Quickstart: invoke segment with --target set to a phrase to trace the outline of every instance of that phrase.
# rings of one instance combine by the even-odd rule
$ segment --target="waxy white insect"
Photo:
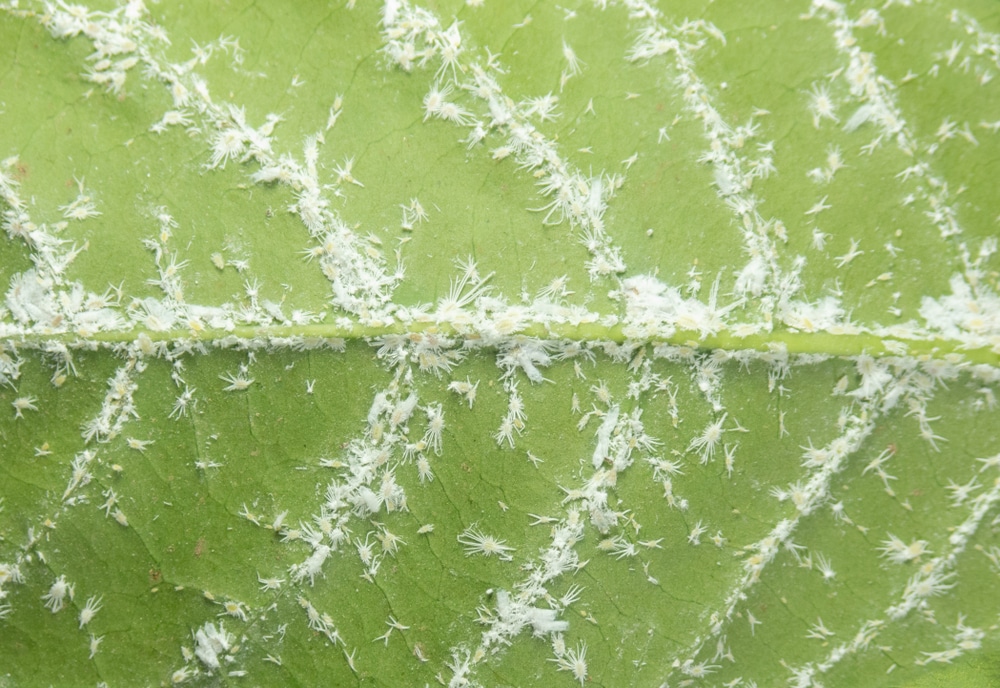
[[[255,380],[249,377],[249,372],[246,364],[241,364],[239,370],[236,374],[228,373],[219,376],[220,379],[230,384],[222,389],[227,392],[238,391],[242,391],[248,389]]]
[[[32,396],[22,396],[14,399],[11,403],[15,411],[15,418],[18,419],[23,418],[23,412],[28,410],[33,411],[38,411],[38,407],[35,405],[38,399]]]
[[[96,614],[102,607],[103,596],[90,596],[87,600],[83,609],[80,610],[79,617],[79,628],[82,628],[91,622]]]
[[[53,583],[50,587],[47,593],[42,596],[46,607],[54,614],[62,610],[65,605],[66,597],[73,601],[75,588],[74,584],[70,583],[66,580],[65,575],[60,575]]]
[[[488,557],[493,556],[505,561],[510,561],[512,558],[510,554],[515,548],[506,545],[504,541],[483,533],[473,524],[457,536],[458,542],[465,546],[465,552],[467,556],[481,554]]]

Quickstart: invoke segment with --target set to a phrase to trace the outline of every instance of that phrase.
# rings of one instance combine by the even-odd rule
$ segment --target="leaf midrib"
[[[381,325],[323,323],[308,325],[267,325],[237,326],[231,329],[209,328],[199,331],[184,329],[154,331],[142,328],[104,331],[85,336],[70,332],[32,333],[4,339],[31,348],[41,348],[48,342],[59,342],[73,349],[129,343],[145,337],[154,342],[189,342],[222,343],[228,340],[266,340],[280,348],[282,339],[352,340],[411,335],[434,335],[463,339],[469,343],[481,342],[488,347],[522,338],[549,340],[667,345],[707,351],[740,351],[775,352],[846,357],[868,355],[876,357],[909,356],[925,359],[956,359],[969,364],[1000,365],[1000,344],[975,346],[955,339],[888,337],[865,331],[841,333],[781,330],[740,336],[728,330],[704,336],[697,331],[677,330],[672,334],[652,337],[629,337],[629,324],[604,325],[597,323],[574,324],[529,322],[501,339],[490,338],[472,328],[452,323],[429,320]]]

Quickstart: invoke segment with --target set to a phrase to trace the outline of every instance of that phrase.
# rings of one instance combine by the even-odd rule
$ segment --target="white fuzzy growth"
[[[549,660],[555,662],[559,671],[566,671],[570,672],[575,680],[579,681],[580,685],[584,687],[587,677],[587,673],[588,669],[586,660],[587,644],[582,640],[576,648],[568,648],[562,653],[556,655],[555,659]]]
[[[970,341],[977,344],[983,344],[1000,335],[1000,296],[985,284],[981,284],[974,291],[963,277],[957,274],[952,276],[949,283],[952,293],[936,298],[926,296],[921,300],[920,314],[925,320],[929,328],[945,337]]]
[[[839,300],[831,296],[826,296],[815,302],[809,302],[798,300],[791,300],[785,303],[780,312],[780,318],[786,324],[800,331],[810,333],[831,330],[844,322],[845,312]]]
[[[742,302],[738,300],[722,307],[717,305],[718,280],[714,283],[707,303],[694,298],[685,298],[677,287],[668,285],[652,275],[641,275],[624,280],[622,293],[626,303],[626,317],[625,328],[626,334],[639,338],[652,337],[661,337],[665,334],[673,334],[678,330],[697,332],[702,337],[714,334],[725,328],[725,316]]]
[[[896,563],[905,563],[917,559],[922,555],[929,552],[927,548],[928,542],[925,540],[917,540],[907,543],[890,533],[888,540],[884,541],[879,549],[885,557]]]
[[[77,454],[71,462],[72,473],[68,484],[62,498],[64,502],[68,502],[77,489],[89,484],[93,476],[89,470],[89,466],[96,456],[96,452],[91,450],[86,450]]]
[[[725,431],[723,425],[727,419],[728,413],[724,413],[722,417],[716,421],[708,425],[701,434],[692,439],[688,447],[688,451],[697,451],[701,453],[701,463],[706,463],[712,459]]]
[[[414,393],[410,393],[405,399],[401,400],[394,406],[390,419],[390,425],[394,428],[403,425],[408,421],[417,405],[418,401],[418,396]]]
[[[429,448],[433,449],[436,455],[441,455],[442,437],[442,432],[444,428],[444,416],[443,409],[441,404],[432,404],[427,406],[425,410],[427,415],[428,425],[423,440]]]
[[[319,544],[314,550],[312,554],[302,563],[291,567],[290,574],[295,582],[301,582],[308,577],[310,585],[313,585],[316,576],[322,574],[322,568],[330,554],[332,550],[327,544]]]
[[[32,396],[23,396],[15,399],[11,404],[15,410],[15,418],[23,418],[23,412],[28,410],[33,411],[39,410],[35,404],[39,400]]]
[[[380,510],[383,502],[379,495],[366,486],[362,486],[357,489],[355,504],[362,512],[369,513],[375,513]]]
[[[881,392],[892,379],[892,375],[889,373],[887,365],[878,361],[869,355],[860,355],[856,363],[857,370],[861,377],[861,385],[849,394],[862,399],[869,399]]]
[[[46,608],[54,614],[62,610],[65,605],[65,601],[67,597],[71,600],[74,598],[74,585],[68,582],[64,575],[60,575],[50,587],[49,591],[42,596]]]
[[[388,403],[386,392],[378,392],[375,395],[367,416],[367,421],[370,426],[375,425],[383,413],[387,412],[392,406]]]
[[[79,628],[82,628],[91,622],[97,613],[102,607],[102,601],[103,597],[91,596],[86,602],[84,607],[79,614]]]
[[[225,631],[224,625],[220,623],[217,629],[214,623],[207,622],[194,633],[195,644],[195,655],[209,671],[220,669],[220,658],[229,652],[235,641],[235,636]]]
[[[474,128],[474,135],[484,139],[488,132],[504,137],[503,148],[521,164],[534,171],[543,195],[553,202],[539,210],[546,211],[545,220],[566,220],[585,229],[583,239],[589,252],[594,256],[593,273],[606,274],[616,271],[612,259],[601,253],[610,250],[603,232],[602,217],[616,181],[608,175],[585,176],[564,167],[563,161],[554,156],[554,147],[525,122],[528,115],[543,120],[552,118],[555,99],[550,96],[528,99],[515,105],[493,86],[491,73],[499,68],[457,62],[463,48],[456,23],[445,32],[427,13],[411,9],[407,3],[390,0],[385,4],[383,18],[389,40],[396,41],[394,58],[404,70],[436,60],[440,62],[434,80],[444,85],[438,95],[451,85],[448,76],[472,79],[470,94],[486,103],[479,119],[441,97],[427,104],[429,114]],[[349,459],[332,467],[343,472],[344,492],[330,499],[330,510],[346,513],[342,522],[323,512],[316,523],[319,540],[307,536],[314,549],[308,560],[300,565],[300,581],[312,571],[321,574],[323,564],[333,548],[317,542],[327,536],[335,543],[334,531],[347,538],[341,530],[352,515],[366,517],[381,510],[383,504],[391,511],[402,503],[392,472],[401,442],[410,442],[412,438],[400,439],[416,405],[416,395],[393,387],[391,393],[378,396],[369,416],[370,432],[363,439],[364,448],[352,447]],[[880,402],[890,408],[890,394],[895,393],[893,377],[881,363],[875,365],[863,358],[857,361],[861,384],[848,401],[861,408],[865,421],[857,421],[857,430],[840,428],[842,435],[818,451],[810,446],[805,466],[811,473],[781,492],[798,507],[795,519],[780,523],[766,538],[748,548],[745,569],[746,577],[735,588],[736,595],[743,595],[782,546],[794,547],[789,538],[799,517],[812,511],[828,496],[830,478],[848,452],[855,450],[870,431],[861,426],[876,415]],[[468,343],[480,334],[500,348],[505,381],[523,373],[535,384],[544,381],[542,372],[557,349],[531,339],[520,341],[510,336],[525,329],[541,312],[537,303],[530,307],[510,304],[486,294],[482,280],[476,277],[440,303],[436,318],[444,324],[460,325]],[[367,313],[367,303],[356,294],[359,282],[353,272],[350,278],[329,275],[347,275],[346,267],[358,256],[356,238],[334,221],[325,200],[317,193],[318,140],[313,136],[306,150],[304,168],[293,161],[287,164],[270,159],[254,177],[254,181],[288,184],[296,195],[296,210],[320,244],[308,250],[324,267],[334,285],[337,305],[350,304],[353,314]],[[678,329],[694,331],[703,336],[726,328],[727,309],[715,307],[715,293],[710,304],[683,298],[679,290],[650,278],[627,283],[612,298],[623,298],[630,308],[627,328],[642,335],[671,334]],[[611,510],[626,508],[617,505],[612,487],[620,469],[627,468],[631,460],[624,447],[629,439],[641,437],[641,431],[629,431],[631,420],[622,418],[618,405],[608,403],[597,436],[592,462],[597,472],[582,489],[573,489],[571,502],[581,506],[581,513],[588,515],[598,530],[606,531],[625,515]],[[746,221],[748,231],[761,228],[748,190],[752,175],[740,174],[739,166],[747,160],[732,157],[742,146],[742,138],[752,138],[752,131],[743,132],[718,121],[718,114],[706,99],[708,95],[700,82],[689,81],[692,104],[702,103],[699,115],[718,146],[711,152],[721,160],[712,160],[720,193]],[[556,544],[563,536],[557,527],[553,532],[553,547],[527,566],[528,578],[516,596],[503,592],[504,617],[523,616],[522,626],[531,626],[536,633],[555,633],[565,629],[565,622],[557,619],[556,611],[535,606],[542,587],[556,577],[574,569],[577,563],[572,552],[572,544]],[[64,309],[61,301],[54,297],[52,276],[39,268],[35,284],[23,284],[25,277],[13,280],[15,289],[11,313],[24,323],[45,323],[59,317]],[[844,310],[837,300],[825,298],[813,304],[783,298],[780,303],[769,302],[768,315],[775,314],[786,324],[806,333],[843,325]],[[230,159],[242,159],[244,147],[251,148],[255,133],[238,122],[228,127],[210,117],[199,117],[198,112],[211,112],[213,107],[206,90],[197,88],[188,96],[183,96],[179,83],[175,83],[175,98],[197,100],[197,107],[183,110],[208,131],[237,131],[236,137],[245,139],[225,150],[221,161],[217,142],[212,162],[223,165]],[[777,279],[769,250],[751,252],[750,264],[737,273],[736,296],[760,296],[767,293]],[[961,284],[976,304],[963,304],[973,321],[955,330],[962,339],[996,332],[997,328],[984,321],[982,312],[988,317],[1000,311],[982,297],[990,294],[988,286],[958,277]],[[690,59],[700,38],[699,33],[711,34],[711,26],[689,27],[685,44],[670,37],[664,32],[657,36],[649,35],[647,43],[642,46],[645,57],[674,51],[682,58],[680,68],[689,80],[696,76],[690,68]],[[193,311],[162,301],[135,302],[136,317],[151,329],[160,330],[186,326]],[[722,442],[723,432],[739,430],[722,428],[726,415],[722,419],[710,425],[687,449],[701,453],[702,462],[709,461],[718,445],[724,447],[727,455],[727,465],[731,470],[730,448]],[[479,553],[503,558],[509,549],[502,541],[472,529],[459,536],[459,542]],[[932,573],[913,578],[908,590],[918,607],[925,597],[943,592],[948,586],[948,575]],[[586,646],[581,645],[577,650],[567,650],[564,645],[556,653],[560,669],[569,671],[583,684],[587,676]],[[524,407],[515,389],[498,440],[513,444],[513,437],[523,429]],[[896,544],[891,538],[885,548],[885,556],[903,563],[920,557],[926,550],[926,541]],[[199,655],[200,660],[211,670],[220,666],[220,652],[227,651],[230,635],[206,625],[201,631],[213,653],[214,666]],[[558,301],[568,294],[563,283],[549,290],[551,298],[544,313],[553,315],[553,323],[573,322],[580,314],[563,309]],[[428,409],[428,427],[420,452],[429,447],[439,452],[443,416],[439,404],[434,414]],[[449,371],[454,359],[447,357],[447,348],[428,347],[419,366],[438,372]],[[52,29],[58,36],[86,30],[90,22],[104,22],[103,15],[87,16],[78,29],[68,28],[75,20],[59,8]],[[87,467],[74,462],[72,488],[63,496],[77,499],[75,489],[84,485],[91,477]],[[114,425],[101,421],[85,430],[100,441],[111,439],[115,433]],[[311,605],[306,608],[312,628],[329,633],[331,625]],[[941,320],[954,314],[938,312],[953,310],[944,297],[927,305],[932,316]],[[704,663],[684,662],[682,672],[690,676],[702,675],[709,670]],[[452,662],[456,675],[469,673],[469,656],[454,655]],[[618,540],[614,552],[625,557],[636,557],[636,550],[626,540]],[[954,486],[956,507],[971,499],[979,505],[979,497],[971,497],[971,481],[968,493],[957,491],[967,486]],[[192,398],[186,387],[174,411],[179,416],[188,410]],[[341,182],[355,183],[349,161],[336,170]],[[927,367],[924,372],[941,383],[950,378],[947,370]],[[358,552],[366,564],[375,561],[367,538]],[[888,129],[892,119],[882,111],[879,118],[866,119],[853,128],[870,121]],[[429,467],[424,456],[417,453],[420,477],[429,479]],[[951,535],[964,543],[969,537],[967,524],[961,524]],[[860,252],[854,247],[839,260],[845,268]],[[659,478],[667,481],[676,472],[664,461]],[[471,407],[476,392],[473,386],[455,392],[466,396]],[[705,530],[700,521],[691,534],[692,545]],[[175,273],[184,262],[172,261],[162,269]],[[699,382],[710,375],[709,365],[698,368]],[[72,595],[72,587],[60,576],[64,589],[58,605],[66,594]],[[415,308],[410,312],[415,320],[432,315]],[[564,43],[564,55],[571,64],[576,54]],[[89,215],[91,211],[82,206],[73,211],[73,215]],[[46,606],[53,602],[57,581],[49,592]],[[861,75],[863,64],[852,64],[852,72]],[[419,39],[430,41],[429,47],[418,42],[414,51],[410,44]],[[376,271],[369,275],[376,283],[385,275]],[[215,641],[222,649],[215,649],[211,639],[219,634],[224,642]],[[19,224],[14,233],[35,233]],[[861,635],[867,643],[873,631],[867,628]],[[384,295],[383,283],[370,291]],[[819,117],[837,120],[833,110],[824,106],[832,114]],[[634,14],[635,19],[657,16],[651,11],[648,15]],[[816,235],[822,251],[824,233]],[[99,321],[87,315],[88,326]],[[949,216],[946,210],[941,210],[944,224]],[[412,38],[399,34],[413,29]],[[826,2],[822,6],[838,8],[836,3]],[[281,314],[279,309],[271,311],[277,320]],[[332,257],[336,254],[344,256],[339,263]],[[794,283],[791,288],[782,295],[794,294]],[[374,250],[373,245],[361,244],[362,248]],[[171,124],[182,123],[180,117],[175,117]],[[968,642],[972,642],[974,634],[967,632]],[[375,259],[366,266],[380,266]],[[722,413],[722,408],[715,408],[715,417]],[[830,162],[830,168],[836,172],[836,162]],[[769,248],[761,241],[754,246]],[[252,380],[242,380],[240,384],[249,385]],[[440,421],[435,429],[431,429],[436,419]],[[744,327],[753,328],[753,323],[744,323]],[[775,235],[780,236],[778,227],[774,226]],[[226,379],[234,386],[237,379]],[[466,96],[464,89],[456,98]],[[948,325],[934,325],[939,330]],[[995,499],[983,508],[992,507]],[[408,223],[404,207],[404,224]],[[383,424],[393,426],[385,431]],[[482,659],[477,655],[473,665]],[[234,112],[227,116],[238,119]],[[274,531],[281,526],[275,521]],[[633,10],[639,3],[630,3]]]
[[[849,133],[855,131],[865,123],[874,119],[876,113],[874,107],[868,104],[864,104],[858,108],[847,121],[843,127],[845,131]]]
[[[17,584],[22,584],[24,581],[23,575],[18,564],[13,564],[0,562],[0,588],[7,583],[10,582]]]
[[[818,129],[823,119],[829,119],[835,122],[840,121],[836,115],[836,108],[828,87],[824,84],[814,84],[810,93],[810,101],[809,108],[813,116],[813,126]]]
[[[592,458],[592,463],[595,469],[600,467],[606,457],[608,457],[612,433],[617,423],[620,409],[616,403],[606,413],[603,421],[596,434],[597,441]]]
[[[512,558],[510,554],[515,548],[506,545],[505,541],[482,533],[474,524],[457,536],[458,542],[465,546],[465,552],[468,557],[477,553],[487,557],[494,556],[504,561],[510,561]]]
[[[558,614],[557,610],[534,607],[519,599],[514,598],[505,590],[499,590],[496,594],[497,602],[496,606],[497,624],[505,628],[505,632],[509,635],[515,635],[524,627],[531,626],[534,634],[539,636],[562,632],[568,629],[568,622],[557,619]]]
[[[222,390],[227,392],[247,390],[254,381],[254,379],[249,377],[245,366],[242,366],[237,374],[227,373],[218,377],[229,384]]]
[[[82,434],[86,442],[96,440],[103,442],[117,437],[127,421],[138,416],[133,397],[137,384],[133,379],[137,372],[138,357],[138,349],[130,351],[130,359],[116,370],[115,374],[108,382],[108,389],[98,415],[82,425]]]
[[[467,376],[466,381],[454,381],[449,384],[448,389],[465,398],[469,405],[470,410],[473,407],[476,397],[479,381],[472,383]]]
[[[421,454],[417,460],[418,477],[421,483],[434,481],[434,475],[428,459],[427,457]]]
[[[618,175],[598,174],[590,181],[559,156],[555,143],[542,135],[530,121],[534,117],[543,120],[552,119],[556,97],[550,94],[515,103],[503,93],[494,75],[504,71],[492,54],[485,63],[463,59],[465,52],[458,22],[443,31],[439,19],[429,12],[399,0],[383,9],[384,52],[403,70],[410,71],[417,65],[436,63],[435,82],[424,101],[425,118],[437,117],[472,130],[467,139],[471,148],[481,142],[491,130],[507,137],[506,143],[494,151],[494,158],[502,159],[513,154],[520,165],[534,173],[550,202],[535,210],[547,212],[542,222],[558,224],[566,220],[582,230],[580,239],[592,256],[587,266],[592,278],[623,272],[625,268],[621,253],[604,230],[603,215],[608,197],[623,183]],[[572,48],[564,43],[564,56],[568,65],[561,78],[562,85],[580,69],[580,62]],[[474,112],[446,99],[455,91],[464,91],[476,98],[478,109]],[[460,73],[471,78],[459,80]]]

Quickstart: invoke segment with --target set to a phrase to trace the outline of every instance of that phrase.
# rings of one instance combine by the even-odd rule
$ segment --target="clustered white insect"
[[[309,557],[289,571],[296,583],[322,575],[325,562],[344,543],[352,543],[371,580],[383,556],[394,556],[402,540],[382,526],[352,540],[345,520],[351,515],[365,518],[406,508],[405,495],[396,481],[391,453],[401,450],[407,460],[415,458],[420,481],[433,479],[425,450],[442,454],[443,406],[439,403],[419,405],[407,361],[438,374],[449,372],[462,355],[452,343],[433,336],[384,337],[379,356],[405,372],[375,396],[364,437],[347,448],[345,460],[329,460],[322,465],[343,472],[329,486],[321,512],[298,528],[284,528],[282,514],[270,527],[288,540],[303,540],[312,547]],[[583,241],[594,256],[591,274],[606,275],[618,272],[615,252],[602,233],[605,204],[621,178],[599,175],[590,179],[558,169],[562,162],[548,154],[555,150],[526,120],[552,120],[558,99],[550,94],[513,103],[505,101],[490,72],[500,70],[491,57],[486,66],[473,65],[471,84],[459,84],[458,75],[469,71],[458,59],[464,50],[457,22],[444,32],[430,15],[403,2],[385,4],[385,23],[389,36],[389,52],[404,70],[434,58],[441,59],[434,85],[424,101],[426,115],[474,128],[469,141],[474,145],[495,129],[508,136],[507,143],[495,150],[498,159],[511,155],[536,172],[544,194],[554,200],[538,210],[546,212],[543,222],[568,220],[584,227]],[[399,276],[387,277],[372,253],[375,242],[358,242],[347,229],[342,230],[318,193],[317,158],[321,135],[307,140],[304,167],[290,159],[276,159],[270,152],[269,135],[279,117],[272,115],[261,129],[250,128],[241,109],[214,105],[203,82],[193,81],[193,96],[175,74],[170,81],[178,108],[163,116],[161,131],[176,125],[191,126],[197,112],[205,113],[214,128],[211,166],[224,166],[229,160],[257,160],[262,166],[256,182],[288,184],[297,195],[295,210],[321,243],[305,251],[309,259],[319,259],[334,285],[335,301],[353,313],[367,312],[368,296],[381,298]],[[638,413],[625,413],[602,381],[590,388],[600,405],[581,419],[581,431],[591,417],[601,418],[592,459],[594,474],[580,487],[565,489],[569,509],[565,520],[537,516],[538,522],[553,523],[553,545],[539,560],[525,565],[530,574],[522,592],[539,597],[544,586],[561,573],[582,567],[571,548],[580,538],[579,524],[585,513],[602,534],[630,515],[607,504],[618,473],[631,463],[633,449],[650,450],[656,442],[644,432]],[[502,342],[501,364],[508,410],[495,437],[498,444],[512,446],[525,427],[526,411],[514,374],[520,369],[533,384],[545,381],[541,371],[554,354],[548,343],[510,340],[528,318],[525,310],[507,306],[490,294],[471,259],[447,296],[439,301],[435,317],[441,322],[485,333],[489,342]],[[710,129],[716,148],[704,161],[714,165],[717,190],[745,218],[756,213],[747,193],[754,178],[765,178],[773,171],[771,143],[758,146],[761,157],[746,164],[748,175],[737,174],[734,152],[757,134],[755,122],[741,128],[720,124],[701,83],[688,74],[687,95]],[[630,324],[654,322],[653,329],[678,326],[705,334],[717,332],[729,308],[716,308],[717,280],[707,307],[650,277],[627,282],[621,292],[630,310]],[[530,624],[537,633],[551,633],[558,670],[568,671],[583,685],[587,677],[586,643],[567,650],[554,609],[536,608],[501,591],[487,638],[496,643]],[[823,448],[804,447],[808,478],[772,492],[781,500],[790,499],[801,515],[809,512],[827,496],[826,482],[846,455],[856,449],[866,433],[857,417],[845,417],[839,428],[841,435]],[[898,372],[862,356],[857,363],[861,384],[849,393],[866,412],[905,396],[921,426],[921,434],[936,450],[940,438],[931,431],[924,396],[900,383]],[[83,429],[87,439],[108,440],[118,435],[117,420],[134,413],[128,368],[114,378],[101,416]],[[738,600],[782,545],[799,557],[791,536],[794,520],[780,522],[773,532],[747,550],[745,583],[736,591]],[[161,278],[152,282],[179,303],[184,299],[179,274],[187,262],[166,250],[172,220],[162,221],[159,242],[151,241]],[[731,474],[737,444],[724,444],[722,434],[745,429],[723,427],[729,412],[713,407],[721,416],[692,440],[686,451],[700,453],[701,464],[712,460],[719,445],[724,449],[727,472]],[[843,311],[833,299],[829,303],[788,305],[781,318],[806,332],[843,322]],[[219,657],[229,652],[236,638],[208,623],[195,633],[198,660],[210,671],[220,668]],[[456,538],[468,554],[511,560],[514,548],[471,525]],[[945,591],[951,584],[942,563],[911,579],[906,603]],[[187,312],[150,299],[136,307],[151,330],[167,330]],[[738,275],[737,292],[759,294],[774,270],[766,259],[757,257]],[[892,561],[904,564],[931,553],[923,539],[908,543],[890,534],[880,551]],[[664,33],[645,33],[631,56],[636,59],[689,48]],[[686,501],[674,498],[671,477],[682,473],[678,461],[646,457],[672,506],[686,508]],[[620,533],[604,538],[598,547],[623,560],[640,556],[636,545],[658,548],[660,540],[633,542]],[[452,84],[464,86],[490,106],[492,123],[446,99],[457,92]],[[824,118],[839,122],[826,84],[813,85],[811,108],[817,128]],[[78,498],[73,494],[89,482],[93,451],[77,455],[64,501]],[[341,642],[330,616],[320,613],[304,598],[299,599],[313,629],[326,635],[333,643]],[[341,277],[350,261],[364,254],[372,260],[357,270],[359,275],[372,266],[364,297],[355,296],[359,283]],[[53,31],[69,36],[89,29],[60,5],[52,19]],[[60,575],[43,599],[54,614],[63,608],[65,596],[73,597],[73,586]],[[851,117],[849,130],[871,120],[889,128],[892,114],[877,112],[885,103],[877,102]],[[67,217],[82,220],[98,214],[80,183],[78,199],[63,209]],[[450,668],[463,679],[485,655],[482,647],[473,654],[453,653]],[[565,275],[539,291],[539,298],[559,305],[570,293]],[[246,390],[253,382],[246,364],[238,372],[220,376],[229,392]],[[702,360],[696,365],[699,388],[710,398],[715,375],[712,363]],[[107,66],[95,67],[91,78],[119,91],[127,66],[109,76]],[[180,419],[194,407],[194,390],[185,385],[169,416]],[[949,484],[955,507],[963,505],[980,486],[974,478],[966,484]],[[428,425],[421,440],[414,442],[407,436],[416,408],[424,410]],[[259,282],[252,278],[243,285],[251,304],[247,318],[263,308]],[[580,60],[564,40],[562,53],[567,63],[561,84],[580,72]],[[403,226],[417,224],[427,215],[416,198],[404,207]],[[473,406],[478,383],[453,381],[448,387]],[[716,666],[691,659],[680,665],[685,676],[702,677]],[[352,174],[353,157],[334,169],[338,184],[362,185]],[[828,182],[842,165],[839,151],[828,153],[827,168],[816,175]],[[81,629],[101,608],[102,597],[90,597],[80,615]],[[34,397],[26,396],[14,400],[15,418],[22,418],[22,411],[36,410]],[[710,24],[695,22],[684,30],[724,40]],[[243,603],[229,600],[221,614],[247,620]],[[816,554],[817,567],[827,582],[836,576],[826,557]],[[934,217],[945,235],[955,226],[947,208]],[[628,398],[637,398],[650,387],[650,379],[639,379],[630,386]],[[842,268],[863,253],[852,238],[850,251],[836,260]],[[575,585],[552,605],[566,607],[577,600],[580,591]],[[708,528],[699,519],[689,532],[688,541],[695,546]],[[278,590],[284,579],[257,576],[264,591]],[[674,428],[680,425],[676,386],[669,393]],[[21,220],[6,227],[11,235],[34,235]],[[331,109],[327,129],[335,125],[342,106],[339,95]],[[814,217],[829,208],[826,195],[805,214]],[[949,368],[925,371],[940,384],[950,377]],[[828,235],[813,228],[813,246],[822,251]],[[118,498],[109,487],[103,508],[109,516]],[[784,241],[784,225],[766,222],[766,230]],[[143,453],[150,441],[127,438],[128,446]],[[953,122],[939,130],[939,139],[955,137]],[[700,289],[700,275],[693,267],[689,292]],[[961,628],[965,643],[975,643],[975,629]],[[195,672],[185,667],[174,674],[174,681],[184,680]],[[879,464],[873,468],[889,490],[889,477]],[[146,355],[155,348],[151,340],[136,344]],[[14,295],[33,293],[23,279]],[[833,634],[819,621],[816,632],[824,638]],[[244,506],[244,517],[260,526],[259,519]],[[839,519],[847,519],[840,502],[832,508]],[[389,630],[408,628],[389,616]],[[124,514],[115,508],[114,519],[127,526]],[[725,540],[719,530],[712,540],[720,548]],[[751,633],[760,622],[748,611]],[[102,639],[91,636],[91,657]],[[954,536],[961,539],[969,528],[964,523]],[[202,326],[195,318],[187,323],[193,331]],[[434,525],[426,524],[417,533],[431,533]],[[430,43],[420,52],[414,48],[420,40]],[[768,248],[758,236],[750,245]],[[627,168],[636,162],[636,155],[622,162]],[[527,456],[536,465],[542,461],[529,451]],[[573,412],[582,413],[574,393]],[[354,654],[344,654],[354,670]],[[771,386],[784,374],[774,371]],[[648,9],[646,15],[655,19],[658,13]],[[372,534],[383,549],[378,554]]]
[[[579,681],[580,685],[584,686],[588,673],[588,668],[586,660],[587,646],[584,641],[580,641],[578,645],[574,648],[564,648],[563,652],[557,653],[556,658],[548,660],[555,662],[558,670],[570,672],[575,680]]]

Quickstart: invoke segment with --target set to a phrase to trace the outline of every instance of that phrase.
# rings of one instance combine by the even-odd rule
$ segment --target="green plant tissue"
[[[991,0],[583,0],[91,1],[0,1],[0,686],[583,686],[716,687],[991,686],[1000,683],[1000,66],[1000,5]]]

